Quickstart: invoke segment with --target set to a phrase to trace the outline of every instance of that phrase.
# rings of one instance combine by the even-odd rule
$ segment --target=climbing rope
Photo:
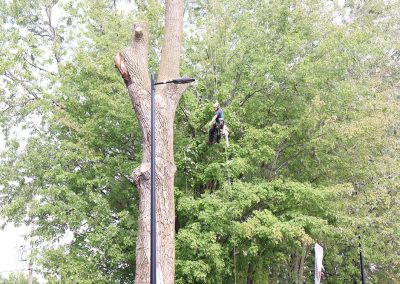
[[[208,36],[209,41],[209,45],[211,49],[210,51],[212,60],[213,61],[212,68],[213,73],[214,77],[214,88],[213,93],[215,98],[217,95],[218,82],[217,57],[217,47],[218,49],[217,40],[217,28],[216,5],[216,0],[213,0],[211,10],[212,8],[212,19],[213,17],[212,25],[213,23],[212,32],[214,40],[212,47],[211,40]],[[225,143],[225,164],[227,177],[228,179],[229,189],[232,189],[231,181],[228,166],[229,157],[228,154],[229,140],[229,136],[224,133]],[[234,284],[237,284],[237,276],[236,245],[235,236],[233,236],[233,251],[234,273]],[[227,194],[227,190],[225,187],[224,193],[222,197],[223,203],[225,198],[224,198]],[[220,135],[222,134],[220,129],[218,129]],[[234,228],[233,230],[232,230],[234,235]],[[212,49],[213,46],[213,51]]]
[[[184,151],[184,155],[185,167],[186,168],[185,171],[186,171],[185,178],[185,192],[187,195],[188,191],[188,183],[187,176],[188,178],[187,167],[187,159],[186,152],[188,148],[187,146]]]
[[[225,164],[228,180],[229,186],[231,189],[231,184],[229,171],[228,166],[228,150],[227,152],[229,145],[228,139],[227,137],[229,136],[226,136],[225,154],[226,162],[225,160]]]

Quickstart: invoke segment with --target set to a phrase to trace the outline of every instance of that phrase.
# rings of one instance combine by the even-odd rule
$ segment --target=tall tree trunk
[[[296,253],[291,254],[291,258],[293,262],[293,269],[291,272],[290,282],[293,283],[299,283],[299,274],[300,260],[300,256],[298,252],[294,252]]]
[[[252,263],[251,262],[248,264],[247,275],[246,284],[253,284],[253,278],[254,268]]]
[[[150,283],[150,145],[151,140],[150,109],[150,100],[151,86],[148,68],[148,27],[146,23],[134,23],[132,44],[116,56],[115,62],[124,80],[143,134],[143,159],[141,165],[133,171],[132,177],[136,184],[139,191],[139,223],[136,250],[136,269],[135,284]],[[174,176],[176,169],[173,151],[173,125],[176,108],[180,98],[188,85],[165,84],[157,86],[155,100],[155,114],[156,186],[157,242],[157,283],[174,284],[175,264],[175,216],[174,189]],[[182,38],[184,6],[184,0],[166,0],[164,39],[158,81],[163,81],[179,77],[179,60]]]
[[[300,264],[299,271],[299,283],[304,283],[305,278],[304,275],[304,269],[305,259],[308,253],[309,247],[309,246],[307,243],[303,245],[304,250],[302,252]]]

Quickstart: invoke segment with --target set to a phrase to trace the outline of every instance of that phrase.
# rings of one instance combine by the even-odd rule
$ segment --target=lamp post
[[[358,233],[358,237],[359,241],[358,245],[359,253],[360,265],[361,283],[363,284],[367,283],[365,281],[364,264],[364,261],[362,252],[361,235],[363,232],[361,229],[361,225],[358,225],[357,227]],[[362,206],[360,203],[360,208],[362,208]],[[357,190],[356,193],[357,194],[358,194]],[[363,192],[362,190],[361,192]],[[364,193],[365,195],[365,192]]]
[[[196,80],[192,78],[179,78],[171,80],[158,82],[155,81],[155,75],[151,73],[151,202],[151,215],[150,213],[151,221],[151,255],[150,278],[150,284],[157,284],[156,276],[157,272],[156,250],[157,252],[156,243],[156,196],[155,173],[155,168],[156,164],[155,155],[155,85],[168,84],[168,83],[179,84],[185,84],[190,83]]]
[[[359,240],[359,246],[358,244],[359,249],[360,265],[361,276],[361,280],[362,284],[365,284],[365,280],[364,267],[364,262],[362,252],[361,235],[358,236]]]

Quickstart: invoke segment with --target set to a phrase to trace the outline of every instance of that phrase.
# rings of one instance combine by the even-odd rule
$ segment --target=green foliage
[[[139,164],[141,137],[124,87],[117,72],[113,68],[113,56],[129,39],[129,30],[120,28],[126,20],[121,14],[110,16],[112,11],[106,3],[93,2],[90,9],[82,15],[80,6],[65,6],[66,17],[72,17],[72,23],[84,21],[84,26],[80,23],[82,38],[76,39],[78,46],[72,55],[74,60],[63,60],[57,63],[57,74],[51,77],[55,86],[45,94],[41,93],[37,103],[44,122],[43,126],[35,125],[36,130],[24,148],[10,141],[7,151],[3,152],[1,168],[2,189],[1,210],[2,216],[17,223],[33,224],[36,246],[52,246],[37,256],[37,260],[50,282],[111,283],[125,283],[134,279],[135,239],[137,224],[137,195],[130,179],[131,170]],[[57,242],[67,234],[73,234],[72,243],[64,244]],[[48,3],[37,2],[38,8],[45,9]],[[20,30],[27,28],[28,24],[20,23]],[[27,119],[22,112],[18,112],[18,118]],[[121,30],[116,41],[114,31]],[[22,92],[21,99],[27,99]]]
[[[362,237],[368,280],[376,283],[399,280],[395,248],[398,238],[396,222],[390,221],[398,215],[397,179],[392,171],[399,168],[395,152],[398,138],[395,89],[398,84],[396,80],[396,44],[386,36],[395,32],[391,24],[398,17],[393,13],[398,5],[373,1],[365,4],[327,5],[317,1],[260,1],[256,3],[246,0],[231,2],[189,3],[189,18],[193,26],[202,27],[203,33],[190,33],[187,38],[184,73],[197,77],[199,82],[195,90],[185,95],[177,114],[177,136],[176,141],[178,172],[177,185],[186,195],[191,188],[194,199],[207,200],[207,192],[224,191],[237,187],[239,181],[251,184],[240,198],[250,203],[253,195],[252,187],[268,182],[292,180],[330,194],[304,204],[294,210],[290,208],[299,201],[299,195],[289,187],[279,194],[259,199],[272,204],[288,204],[279,209],[259,207],[236,226],[249,239],[248,244],[238,242],[238,250],[246,248],[246,260],[237,255],[237,279],[262,283],[286,279],[293,282],[302,282],[301,276],[309,278],[313,266],[310,247],[299,245],[302,236],[308,235],[308,245],[319,241],[325,248],[325,281],[336,283],[352,282],[358,280],[357,235]],[[231,144],[226,156],[222,147],[203,147],[205,133],[193,121],[198,120],[207,121],[202,116],[205,106],[216,98],[222,103],[231,132]],[[219,224],[218,228],[204,228],[200,235],[222,230],[231,238],[237,240],[238,236],[233,237],[232,229],[224,230],[224,214],[217,214],[227,201],[215,193],[209,198],[218,199],[208,210],[202,207],[198,211],[192,208],[179,214],[182,230],[193,222],[187,216],[213,212],[210,218]],[[226,273],[216,280],[215,273],[209,273],[210,283],[233,282],[232,250],[231,246],[225,263]],[[312,213],[306,210],[321,202],[330,214]],[[181,268],[183,282],[204,283],[208,281],[185,278],[195,274]],[[178,207],[193,203],[185,198],[178,194]],[[305,255],[304,271],[296,269],[298,259]],[[258,238],[263,240],[269,254],[263,254],[257,242]],[[228,213],[241,212],[236,205],[231,205]],[[227,223],[236,224],[232,215]],[[298,191],[309,198],[309,193]],[[228,240],[218,242],[225,246]],[[380,242],[382,231],[385,241]]]
[[[0,276],[0,284],[23,284],[28,283],[28,278],[25,274],[19,273],[11,273],[7,278]],[[33,277],[32,279],[32,283],[35,284],[39,284],[39,283],[36,277]]]
[[[360,234],[365,259],[367,280],[372,283],[395,283],[399,281],[399,217],[398,100],[396,91],[398,87],[398,4],[376,0],[366,3],[347,1],[343,4],[317,1],[187,1],[181,74],[196,78],[197,82],[181,99],[175,118],[176,202],[176,283],[239,283],[311,282],[313,277],[313,246],[316,241],[324,247],[325,283],[353,283],[359,280],[357,248]],[[135,244],[137,224],[137,194],[130,177],[131,172],[141,161],[141,136],[123,83],[113,64],[113,56],[130,42],[132,14],[117,9],[119,1],[7,1],[0,4],[1,30],[0,70],[3,75],[0,87],[0,121],[8,142],[0,158],[0,214],[7,222],[34,224],[35,246],[47,248],[37,252],[36,259],[49,283],[132,283],[135,275]],[[163,26],[163,12],[159,1],[138,1],[134,10],[135,19],[150,21],[151,35],[150,65],[152,71],[157,70]],[[230,147],[226,149],[224,143],[207,146],[207,124],[213,115],[212,102],[217,99],[221,102],[230,132]],[[13,136],[12,130],[15,126],[29,128],[31,137],[26,142]],[[61,7],[64,12],[56,24],[50,21]],[[71,243],[58,243],[67,234],[73,234]]]
[[[319,189],[300,183],[277,180],[271,183],[261,182],[256,184],[236,182],[232,187],[227,186],[213,195],[205,194],[200,199],[186,196],[178,197],[177,213],[181,228],[177,236],[177,271],[179,283],[232,283],[235,270],[233,263],[233,253],[235,249],[235,260],[239,264],[235,272],[239,274],[240,283],[245,281],[247,266],[254,261],[258,266],[253,273],[266,276],[263,279],[274,279],[271,275],[272,271],[267,272],[264,267],[271,267],[275,266],[285,270],[290,263],[291,259],[282,259],[283,256],[299,253],[305,248],[309,249],[315,240],[323,244],[333,238],[341,239],[335,228],[339,221],[334,210],[327,210],[330,208],[328,200],[333,197],[333,191]],[[313,266],[312,259],[307,264],[310,270]],[[283,274],[274,278],[284,277]],[[203,275],[206,271],[208,276]],[[207,243],[202,242],[207,239]]]

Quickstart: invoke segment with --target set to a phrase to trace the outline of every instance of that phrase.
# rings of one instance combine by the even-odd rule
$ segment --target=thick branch
[[[134,23],[132,27],[132,31],[133,33],[131,46],[124,49],[121,53],[117,54],[114,60],[115,64],[124,80],[127,86],[130,86],[133,82],[137,90],[141,89],[150,92],[150,80],[148,72],[148,27],[147,23]]]
[[[246,95],[244,99],[240,104],[240,107],[244,107],[242,106],[251,98],[258,93],[266,90],[270,88],[262,88],[257,90],[256,90]]]
[[[182,84],[178,85],[174,84],[167,84],[163,86],[164,90],[164,94],[165,93],[167,98],[170,99],[172,104],[171,105],[173,108],[173,112],[175,112],[175,110],[183,93],[184,93],[189,86],[189,84]]]
[[[184,4],[184,0],[166,0],[165,21],[164,38],[163,42],[160,66],[158,80],[162,81],[179,77],[180,55],[182,42],[183,32],[183,24]]]
[[[38,69],[39,70],[50,74],[54,76],[56,75],[56,73],[51,71],[49,71],[44,68],[37,65],[32,61],[32,62],[29,60],[24,56],[23,55],[23,60],[28,64],[34,68]]]

